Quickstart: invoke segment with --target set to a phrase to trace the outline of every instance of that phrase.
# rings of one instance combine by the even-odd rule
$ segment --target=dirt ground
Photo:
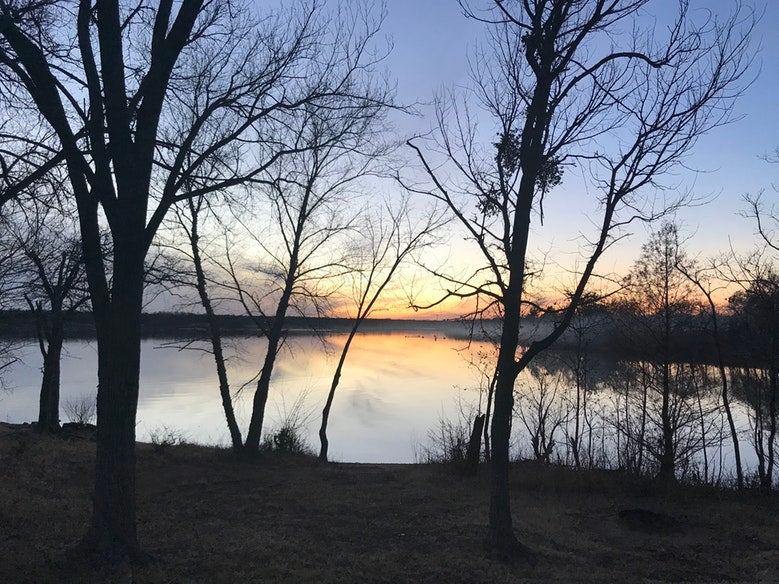
[[[185,445],[156,450],[149,445],[138,445],[138,524],[140,541],[151,559],[141,565],[96,568],[70,553],[89,522],[94,443],[84,438],[44,438],[27,428],[0,424],[0,582],[385,582],[389,583],[566,582],[779,582],[779,497],[690,486],[661,486],[611,471],[582,471],[525,463],[515,465],[512,480],[514,522],[521,541],[539,554],[537,566],[507,565],[487,555],[481,546],[487,523],[487,471],[468,479],[441,465],[323,464],[306,457],[270,455],[256,462],[240,462],[225,450]]]

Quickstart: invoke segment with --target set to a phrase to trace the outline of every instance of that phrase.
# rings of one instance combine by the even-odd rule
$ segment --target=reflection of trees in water
[[[578,371],[574,365],[575,352],[559,351],[546,354],[518,379],[516,388],[518,405],[515,414],[515,454],[520,457],[575,466],[617,468],[644,474],[657,474],[662,454],[662,367],[649,361],[615,360],[612,356],[596,353],[586,356],[586,372]],[[711,483],[732,482],[734,474],[730,442],[726,441],[726,424],[716,366],[696,363],[673,363],[670,367],[670,386],[669,415],[673,436],[673,452],[677,477]],[[768,399],[770,388],[768,371],[732,368],[728,372],[733,384],[733,396],[735,409],[749,413],[738,418],[739,434],[749,434],[756,453],[758,478],[767,472],[769,450],[768,445],[770,423]]]
[[[769,488],[773,482],[774,468],[774,461],[776,457],[776,446],[775,442],[776,426],[776,390],[772,380],[771,370],[767,368],[746,368],[734,368],[731,372],[731,382],[734,394],[738,400],[747,405],[749,428],[748,436],[757,457],[757,478],[762,486]]]

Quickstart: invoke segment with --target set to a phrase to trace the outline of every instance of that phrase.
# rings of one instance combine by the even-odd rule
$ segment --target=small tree
[[[202,230],[204,222],[214,214],[203,195],[186,201],[184,205],[177,206],[174,212],[177,226],[185,235],[189,249],[189,253],[176,248],[195,272],[188,277],[179,272],[174,279],[180,284],[194,287],[197,292],[200,303],[206,315],[209,339],[216,369],[220,397],[230,435],[233,452],[238,453],[243,450],[243,441],[234,410],[220,325],[218,316],[215,311],[214,301],[209,291],[209,277],[206,271]]]
[[[750,279],[744,289],[732,295],[729,302],[733,315],[735,332],[742,356],[749,364],[739,378],[739,390],[752,409],[754,443],[758,459],[758,474],[761,487],[768,491],[772,488],[776,456],[776,439],[779,428],[779,275],[770,267],[757,261],[750,266]]]
[[[652,385],[659,392],[661,401],[659,420],[660,439],[657,445],[653,440],[648,443],[651,452],[656,453],[659,461],[659,477],[672,480],[675,475],[678,444],[677,436],[682,429],[680,425],[682,420],[675,414],[684,400],[682,388],[678,386],[678,376],[683,374],[683,365],[679,364],[678,341],[689,329],[696,309],[693,287],[677,266],[685,266],[688,261],[675,223],[666,222],[656,232],[652,233],[649,240],[642,248],[642,252],[627,278],[625,287],[629,304],[635,317],[629,321],[626,338],[637,344],[638,355],[652,363]]]
[[[268,207],[255,205],[259,211],[254,218],[242,210],[234,215],[260,254],[251,264],[245,260],[236,264],[229,253],[223,263],[229,277],[228,287],[232,288],[245,312],[252,318],[268,343],[257,381],[249,426],[244,445],[249,453],[258,452],[274,364],[285,339],[285,320],[290,311],[302,316],[325,314],[340,279],[355,269],[350,263],[349,234],[356,227],[361,210],[359,204],[361,182],[367,176],[377,173],[388,150],[382,136],[384,119],[391,102],[391,93],[386,85],[370,85],[370,79],[355,80],[346,94],[300,112],[299,118],[290,124],[289,133],[276,139],[284,140],[288,154],[269,167],[258,181],[265,190]],[[370,28],[366,34],[352,39],[360,47],[353,58],[358,58],[378,29]],[[253,273],[255,278],[247,278],[247,273]]]
[[[411,255],[429,245],[434,232],[444,223],[438,213],[432,212],[421,222],[415,225],[411,220],[408,205],[405,200],[395,211],[388,205],[384,212],[369,220],[361,232],[365,240],[361,246],[359,240],[354,243],[366,252],[352,256],[357,259],[354,270],[347,277],[352,279],[351,296],[347,301],[354,304],[352,322],[335,370],[322,413],[322,419],[319,431],[320,444],[319,459],[327,461],[329,444],[327,430],[332,405],[350,347],[362,323],[373,311],[377,303],[392,281],[404,261]]]
[[[23,297],[34,316],[39,349],[43,358],[42,376],[37,427],[39,432],[54,433],[59,429],[61,355],[64,339],[67,316],[86,304],[89,300],[80,244],[75,225],[69,223],[59,208],[35,205],[24,213],[23,224],[16,234],[25,259],[22,275],[26,290]]]
[[[758,476],[762,489],[772,489],[776,454],[775,443],[778,431],[779,383],[779,279],[777,264],[779,216],[774,206],[767,204],[762,194],[746,197],[747,209],[746,216],[755,222],[758,239],[757,247],[749,254],[739,255],[731,251],[730,257],[719,266],[719,276],[739,289],[729,299],[729,306],[732,312],[730,336],[731,350],[744,367],[734,372],[735,389],[751,409],[752,438],[758,459]]]
[[[737,484],[738,488],[743,488],[744,484],[739,438],[731,406],[727,372],[725,362],[722,332],[720,328],[720,316],[718,307],[714,300],[714,293],[723,287],[714,285],[714,274],[718,269],[715,263],[709,271],[691,266],[677,265],[677,269],[696,286],[705,298],[708,305],[711,324],[711,333],[714,345],[721,388],[721,397],[726,416],[734,451],[736,470]]]

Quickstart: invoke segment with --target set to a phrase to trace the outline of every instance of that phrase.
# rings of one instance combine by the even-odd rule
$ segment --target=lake
[[[482,396],[478,388],[485,385],[484,377],[470,361],[489,363],[492,347],[486,343],[454,339],[429,330],[361,334],[354,340],[335,399],[328,428],[331,460],[347,462],[409,463],[425,459],[424,448],[431,444],[430,432],[440,428],[441,420],[459,421],[463,412],[471,412]],[[183,350],[180,341],[149,339],[142,342],[142,367],[137,432],[138,440],[149,441],[152,435],[173,431],[189,442],[228,446],[229,438],[219,396],[213,357],[202,346]],[[319,337],[311,335],[290,335],[276,362],[265,419],[265,432],[277,430],[290,415],[297,415],[308,444],[318,451],[318,432],[322,408],[345,337],[344,333]],[[525,458],[533,456],[531,433],[544,412],[543,426],[554,431],[552,460],[572,464],[570,436],[576,422],[575,412],[576,396],[568,355],[550,353],[531,371],[524,371],[517,383],[521,396],[514,424],[514,453]],[[612,467],[629,465],[632,453],[627,430],[636,424],[640,395],[635,387],[620,395],[620,365],[603,358],[591,367],[586,410],[580,417],[582,448],[588,448],[588,463]],[[699,476],[704,462],[711,480],[733,476],[733,454],[718,396],[718,382],[714,368],[697,365],[701,399],[685,398],[678,404],[680,412],[689,412],[689,422],[680,431],[693,455],[686,459],[684,471]],[[4,372],[0,401],[0,420],[15,423],[36,420],[41,360],[36,344],[28,343],[19,350],[20,362]],[[237,418],[244,434],[247,428],[256,375],[266,345],[264,339],[239,337],[227,339],[230,383],[234,393]],[[67,404],[94,397],[96,385],[96,343],[87,341],[67,341],[62,366],[62,420],[67,421]],[[732,402],[741,436],[742,457],[746,471],[757,467],[746,406]],[[706,411],[707,435],[698,432],[697,411]],[[655,411],[660,407],[654,394],[649,404]]]
[[[353,342],[333,405],[328,430],[331,459],[348,462],[413,462],[416,452],[440,417],[457,417],[459,396],[465,401],[478,400],[477,391],[460,391],[460,388],[478,387],[479,375],[468,363],[467,342],[436,335],[420,335],[413,332],[359,335]],[[174,341],[148,339],[143,341],[137,434],[139,440],[148,441],[152,432],[159,432],[163,427],[180,432],[187,441],[208,444],[230,444],[220,400],[213,357],[202,350],[180,350]],[[277,428],[300,400],[307,442],[318,449],[318,430],[323,405],[345,335],[329,335],[323,339],[303,335],[289,337],[276,363],[266,413],[265,430]],[[5,389],[0,391],[0,420],[13,423],[36,420],[41,358],[36,345],[30,343],[19,351],[20,360],[4,376]],[[231,387],[238,394],[235,401],[237,417],[245,434],[255,385],[250,382],[257,373],[266,344],[262,338],[228,338],[232,348],[228,367]],[[66,421],[65,404],[96,394],[96,342],[68,341],[65,345],[61,383],[62,420]],[[480,343],[473,343],[471,350],[487,349]]]

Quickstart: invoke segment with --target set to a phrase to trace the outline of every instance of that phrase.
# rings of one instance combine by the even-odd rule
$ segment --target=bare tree
[[[367,86],[353,90],[351,94],[306,109],[291,126],[286,138],[289,154],[267,169],[261,179],[270,209],[262,208],[254,219],[242,209],[235,216],[252,242],[262,253],[252,266],[245,260],[236,264],[228,250],[222,263],[229,277],[228,287],[232,288],[245,312],[251,317],[267,340],[268,344],[259,374],[253,399],[252,413],[244,446],[248,453],[259,451],[264,415],[276,358],[285,341],[285,321],[290,310],[301,316],[325,314],[340,279],[351,272],[349,237],[362,210],[359,204],[361,182],[368,176],[378,172],[388,148],[381,137],[386,110],[391,106],[391,93],[387,85]],[[367,42],[369,37],[364,37],[357,42]]]
[[[195,288],[202,307],[206,315],[209,339],[216,369],[221,401],[231,439],[232,448],[235,453],[242,452],[243,441],[234,410],[227,369],[227,364],[219,319],[216,313],[213,299],[209,291],[209,277],[206,271],[203,249],[201,226],[209,216],[210,207],[205,197],[200,196],[186,201],[184,209],[179,206],[174,210],[177,225],[185,235],[189,246],[190,253],[182,252],[194,271],[194,278],[184,278],[185,283]]]
[[[469,108],[439,100],[437,152],[449,170],[442,172],[434,155],[411,142],[431,186],[415,186],[447,205],[484,260],[467,276],[435,270],[447,283],[449,297],[481,298],[502,320],[493,418],[489,545],[501,557],[511,557],[528,551],[514,536],[509,493],[509,450],[515,379],[528,364],[556,341],[570,324],[599,258],[621,235],[619,228],[636,219],[652,219],[662,211],[651,210],[651,188],[659,186],[659,177],[677,166],[702,134],[727,120],[732,102],[744,85],[740,82],[748,65],[748,35],[754,20],[737,13],[721,21],[714,17],[696,25],[682,1],[678,17],[664,35],[656,34],[639,17],[650,0],[540,1],[534,2],[502,1],[480,12],[463,1],[466,13],[491,24],[490,52],[476,54],[473,96],[492,118],[498,138],[485,148]],[[551,333],[536,336],[525,349],[518,346],[518,330],[532,269],[530,240],[532,219],[544,220],[544,200],[561,183],[565,169],[577,163],[596,195],[600,211],[594,233],[585,239],[586,254],[571,289],[571,298],[559,308],[559,316]]]
[[[779,432],[779,276],[770,262],[766,262],[760,252],[739,260],[739,280],[744,287],[730,297],[729,302],[733,315],[732,333],[736,336],[742,359],[748,364],[741,373],[737,373],[738,387],[743,398],[751,406],[754,444],[758,458],[758,474],[761,487],[768,491],[772,488],[776,454],[776,439]]]
[[[322,413],[322,419],[319,431],[320,444],[319,459],[327,462],[329,445],[327,430],[332,405],[350,347],[362,323],[373,311],[377,303],[396,275],[403,262],[411,255],[432,243],[433,234],[443,223],[441,216],[433,210],[420,224],[412,222],[408,202],[404,200],[398,208],[392,209],[389,204],[382,214],[368,220],[361,232],[365,240],[361,246],[358,240],[356,248],[365,251],[359,255],[355,271],[346,276],[352,280],[351,297],[346,301],[353,304],[352,324],[341,351]]]
[[[258,17],[233,3],[198,0],[122,3],[118,0],[65,2],[0,0],[0,76],[5,84],[27,98],[56,139],[56,148],[40,169],[61,159],[67,169],[71,195],[77,206],[83,252],[98,340],[98,426],[93,518],[82,547],[111,558],[139,557],[135,515],[135,432],[140,363],[140,327],[146,254],[164,217],[176,202],[243,184],[259,174],[283,153],[273,138],[289,112],[320,99],[352,91],[351,79],[361,76],[363,64],[342,51],[348,42],[329,29],[316,0],[273,17]],[[109,281],[100,230],[101,216],[109,228],[113,262]],[[182,105],[193,112],[193,122],[182,128],[175,115]],[[194,179],[199,184],[193,191],[184,187]],[[191,157],[192,144],[204,145]]]
[[[713,340],[716,354],[718,374],[720,378],[722,403],[725,411],[734,451],[737,481],[738,488],[743,488],[744,484],[743,475],[743,469],[738,434],[730,402],[730,397],[728,383],[728,376],[725,363],[725,358],[720,327],[719,311],[714,300],[714,294],[725,286],[716,286],[713,280],[718,269],[715,263],[709,270],[696,267],[692,265],[688,266],[677,264],[676,268],[696,286],[706,299],[708,305],[712,328],[711,333]]]
[[[684,400],[674,382],[674,376],[679,374],[677,340],[683,331],[688,330],[695,310],[691,284],[677,266],[685,266],[688,262],[676,225],[667,221],[656,231],[651,234],[648,242],[642,246],[642,253],[627,277],[626,290],[633,317],[628,335],[642,347],[640,351],[652,365],[654,371],[652,375],[661,397],[661,410],[659,414],[660,440],[657,445],[650,443],[651,451],[657,453],[660,464],[659,477],[674,480],[678,445],[676,437],[680,430],[674,415],[678,401]]]
[[[568,415],[560,391],[561,375],[551,375],[549,371],[542,368],[529,368],[532,380],[525,392],[520,394],[517,406],[517,415],[522,422],[529,435],[534,459],[539,462],[551,463],[555,448],[559,444],[556,438],[558,431],[568,422]]]
[[[81,245],[74,222],[67,219],[66,212],[61,207],[42,204],[40,199],[32,201],[22,213],[15,234],[24,255],[21,267],[19,286],[24,288],[24,298],[34,316],[39,349],[43,359],[42,376],[37,427],[39,432],[53,433],[59,429],[60,368],[67,316],[87,303],[89,299],[83,266]]]
[[[777,229],[779,221],[774,205],[766,203],[762,193],[755,196],[746,196],[747,210],[744,215],[755,222],[758,240],[756,248],[748,254],[738,254],[731,249],[729,257],[718,266],[718,276],[738,289],[728,300],[732,314],[730,320],[731,350],[744,367],[733,372],[734,389],[749,406],[753,442],[758,459],[758,476],[762,489],[772,489],[776,455],[776,440],[779,429],[779,277],[777,270]]]

